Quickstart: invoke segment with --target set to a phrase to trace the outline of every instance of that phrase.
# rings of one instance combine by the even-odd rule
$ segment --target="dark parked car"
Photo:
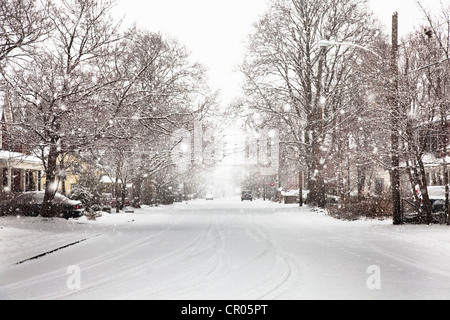
[[[39,215],[43,204],[45,193],[43,192],[31,192],[23,193],[13,198],[2,203],[2,212],[6,215],[16,215],[33,216],[35,217]],[[84,209],[83,205],[80,201],[72,200],[57,192],[52,202],[54,209],[58,214],[58,217],[67,219],[81,217],[84,213]]]
[[[444,212],[445,210],[445,200],[441,200],[439,199],[437,200],[431,200],[432,206],[432,212],[435,213]]]
[[[433,213],[437,213],[442,212],[445,210],[445,187],[443,186],[434,186],[432,187],[428,187],[428,191]]]
[[[242,201],[246,200],[251,201],[253,201],[253,196],[252,191],[251,191],[245,190],[247,191],[242,191],[241,198]]]

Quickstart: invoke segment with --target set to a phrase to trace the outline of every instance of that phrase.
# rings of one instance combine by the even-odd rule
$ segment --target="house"
[[[13,123],[13,116],[7,91],[3,95],[0,90],[0,107],[1,123],[0,146],[0,183],[3,192],[16,192],[39,191],[42,189],[42,179],[44,168],[41,159],[26,153],[24,148],[13,141],[8,134],[9,127],[8,123]]]
[[[112,178],[106,174],[101,174],[100,172],[101,177],[100,182],[102,183],[104,187],[104,192],[107,194],[111,194],[113,198],[114,197],[116,196],[116,182],[114,177]],[[121,196],[121,192],[124,190],[123,185],[122,179],[118,179],[117,184],[117,189],[119,192],[119,196]],[[133,184],[127,182],[125,190],[126,194],[126,195],[131,194],[132,194]]]
[[[423,129],[420,133],[419,139],[420,145],[425,152],[424,156],[421,158],[425,169],[425,174],[428,187],[440,186],[444,186],[445,176],[445,172],[444,168],[446,167],[448,172],[450,169],[450,145],[445,146],[445,142],[448,144],[450,140],[450,116],[448,116],[446,129],[444,134],[441,123],[439,118],[434,119],[430,122],[423,125]],[[447,134],[446,140],[444,135]],[[450,172],[449,174],[449,180],[450,178]]]
[[[447,139],[443,139],[442,129],[442,125],[439,118],[434,119],[430,122],[419,124],[415,129],[418,133],[418,142],[421,149],[425,152],[422,158],[428,187],[444,186],[445,165],[450,172],[450,145],[448,145],[445,153],[444,142],[450,142],[450,115],[447,120]],[[366,180],[365,191],[366,195],[380,195],[384,193],[390,192],[391,186],[391,180],[390,171],[376,162],[372,163],[369,171],[366,175]],[[404,196],[410,196],[412,189],[410,178],[406,169],[406,163],[404,159],[400,166],[401,172],[401,190]],[[353,183],[357,182],[356,168],[352,167],[350,176]]]
[[[444,164],[450,171],[450,147],[448,144],[445,149],[444,141],[447,141],[447,144],[450,140],[450,115],[447,118],[447,124],[446,131],[447,139],[442,134],[442,130],[439,118],[434,120],[433,119],[433,124],[427,128],[421,136],[420,141],[425,147],[427,153],[425,155],[423,159],[424,166],[425,166],[427,182],[428,186],[440,186],[444,185]],[[447,152],[443,151],[446,149]]]
[[[57,191],[65,195],[69,195],[77,184],[80,177],[81,172],[82,172],[85,165],[81,160],[73,156],[69,155],[65,155],[64,157],[59,157],[58,160],[59,172],[60,170]]]

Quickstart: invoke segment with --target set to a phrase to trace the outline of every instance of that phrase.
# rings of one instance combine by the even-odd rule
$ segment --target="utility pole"
[[[263,201],[266,201],[266,185],[267,183],[266,176],[264,176],[263,189]]]
[[[302,197],[303,191],[303,172],[301,171],[300,170],[299,175],[299,206],[302,207],[303,205],[303,195]]]
[[[394,225],[399,225],[403,223],[402,219],[401,208],[400,179],[400,167],[399,144],[399,122],[400,114],[398,96],[399,85],[398,80],[399,73],[398,70],[398,49],[399,45],[398,32],[398,13],[394,12],[392,20],[392,41],[391,64],[391,75],[392,79],[391,96],[391,144],[392,162],[391,183],[392,193],[393,215],[393,221]]]

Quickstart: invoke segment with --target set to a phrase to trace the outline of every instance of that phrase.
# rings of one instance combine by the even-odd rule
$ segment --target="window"
[[[2,171],[3,177],[3,187],[7,187],[8,185],[8,170],[7,168],[3,168],[3,173]]]
[[[72,167],[72,173],[78,175],[80,175],[82,170],[82,166],[80,162],[73,162]]]

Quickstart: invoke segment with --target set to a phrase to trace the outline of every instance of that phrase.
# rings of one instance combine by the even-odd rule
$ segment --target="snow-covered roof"
[[[299,194],[299,190],[297,189],[295,190],[291,190],[283,191],[281,192],[282,196],[297,196],[298,198]],[[309,191],[307,190],[302,190],[302,192],[303,196],[308,195]]]
[[[19,168],[23,165],[30,165],[34,167],[32,168],[38,170],[43,170],[43,167],[42,162],[39,158],[21,153],[13,152],[4,150],[0,150],[0,162],[4,163],[8,163],[8,165],[13,166]]]
[[[429,166],[439,166],[445,163],[450,164],[450,156],[446,156],[445,158],[438,158],[433,154],[426,154],[423,158],[424,165]]]
[[[445,158],[440,158],[436,157],[436,155],[432,153],[428,153],[427,155],[426,153],[422,159],[424,164],[426,168],[442,166],[444,164],[444,160],[446,164],[450,166],[450,156],[446,156]],[[401,163],[401,167],[405,167],[407,163],[403,162]]]
[[[282,191],[282,195],[285,196],[297,196],[298,198],[299,194],[299,190],[290,190],[286,191]]]
[[[106,175],[105,176],[104,174],[100,180],[101,183],[110,184],[111,184],[115,183],[115,179],[114,177],[112,178]],[[120,179],[118,179],[118,183],[122,183],[122,180]]]
[[[431,186],[433,187],[428,187],[428,189],[429,197],[432,199],[445,200],[445,186]]]
[[[103,183],[112,183],[110,184],[114,183],[112,179],[108,176],[105,175],[101,177],[100,182]]]
[[[439,114],[438,116],[434,116],[432,119],[424,120],[426,121],[422,121],[415,127],[419,128],[422,127],[427,128],[425,127],[440,125],[442,120],[441,116]],[[447,115],[446,118],[447,123],[450,123],[450,115]]]

